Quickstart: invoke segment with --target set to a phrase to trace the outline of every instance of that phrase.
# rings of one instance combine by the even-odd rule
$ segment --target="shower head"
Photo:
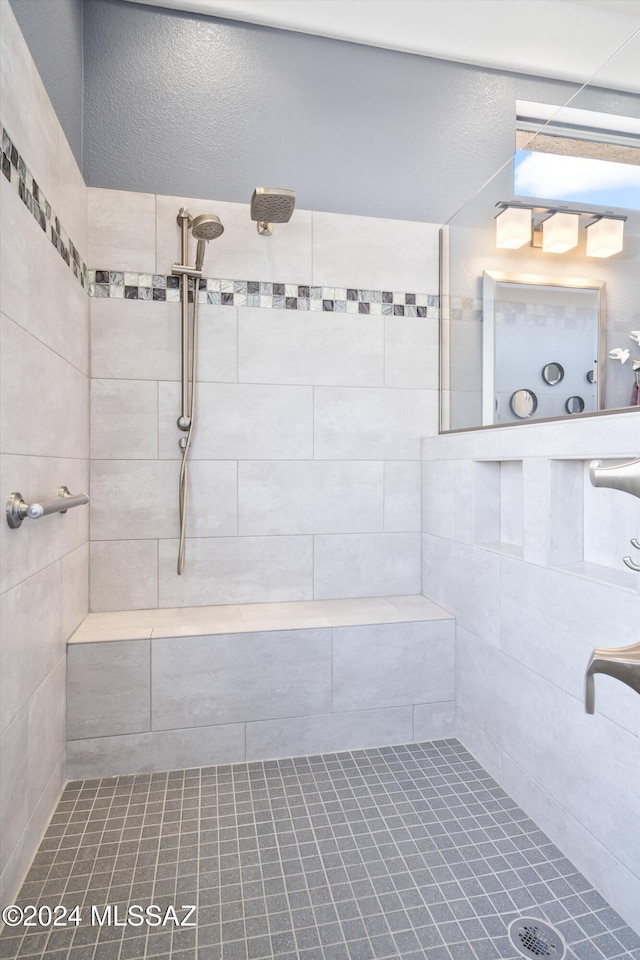
[[[196,270],[202,270],[206,246],[206,242],[216,239],[224,232],[224,226],[217,215],[204,213],[194,217],[191,224],[193,237],[198,241],[196,253]]]
[[[271,224],[289,222],[295,207],[295,191],[284,188],[270,188],[260,187],[255,189],[251,199],[251,219],[257,222],[258,232],[262,235],[271,235],[272,231]]]
[[[216,239],[223,233],[224,229],[223,225],[218,216],[208,213],[195,216],[192,221],[192,233],[195,239],[207,241]]]

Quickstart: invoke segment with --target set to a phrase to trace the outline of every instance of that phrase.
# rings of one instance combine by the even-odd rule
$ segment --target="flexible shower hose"
[[[198,285],[194,282],[193,313],[192,346],[190,371],[191,387],[188,415],[189,419],[189,427],[182,448],[182,456],[179,481],[179,509],[180,535],[177,565],[177,574],[182,575],[184,567],[185,553],[186,519],[188,484],[188,457],[191,444],[192,433],[195,424],[196,396],[197,343],[198,333]]]

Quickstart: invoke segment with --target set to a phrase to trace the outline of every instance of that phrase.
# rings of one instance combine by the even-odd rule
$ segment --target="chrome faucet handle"
[[[585,676],[585,711],[589,714],[594,714],[595,704],[594,675],[598,673],[608,675],[619,680],[640,693],[640,643],[636,643],[629,646],[618,648],[596,648],[592,653]]]

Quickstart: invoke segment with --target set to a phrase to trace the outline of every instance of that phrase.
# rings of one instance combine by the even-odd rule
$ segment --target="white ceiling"
[[[640,93],[640,0],[141,0],[148,4],[254,23],[444,59],[583,83],[595,76],[596,85]]]

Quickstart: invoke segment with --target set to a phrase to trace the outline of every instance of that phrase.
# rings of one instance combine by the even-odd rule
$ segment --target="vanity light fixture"
[[[542,248],[544,252],[557,253],[564,253],[578,246],[579,230],[579,214],[556,212],[542,222]]]
[[[608,217],[601,217],[586,226],[587,241],[586,246],[586,256],[605,258],[623,251],[624,220]]]
[[[592,210],[544,207],[515,200],[508,202],[500,201],[496,205],[499,209],[496,219],[496,246],[501,249],[517,249],[529,245],[540,248],[546,253],[560,254],[576,248],[579,242],[580,218],[588,218],[590,222],[586,224],[586,256],[603,258],[611,256],[622,251],[625,216],[613,212],[599,213]]]
[[[529,208],[513,206],[506,206],[496,218],[496,247],[504,249],[517,249],[531,242],[532,212]]]

